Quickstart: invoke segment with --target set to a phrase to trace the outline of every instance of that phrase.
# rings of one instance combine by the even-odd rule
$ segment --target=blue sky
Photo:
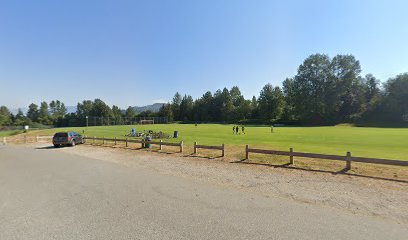
[[[58,98],[70,106],[84,99],[102,98],[110,105],[114,104],[124,108],[128,106],[150,104],[157,101],[170,100],[176,91],[191,94],[195,99],[208,90],[213,92],[219,88],[238,85],[247,99],[257,94],[267,82],[278,86],[286,78],[294,75],[298,67],[307,56],[316,53],[326,53],[332,57],[336,54],[353,54],[361,62],[363,74],[372,73],[383,81],[397,74],[408,71],[408,13],[408,1],[289,1],[188,0],[160,1],[102,1],[78,1],[74,0],[60,1],[9,1],[1,0],[0,5],[0,104],[14,108],[27,106],[31,102],[49,101]]]

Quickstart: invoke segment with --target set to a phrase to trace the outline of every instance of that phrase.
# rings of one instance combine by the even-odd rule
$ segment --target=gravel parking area
[[[279,197],[322,206],[344,210],[355,214],[373,216],[390,220],[403,224],[408,224],[408,183],[403,181],[395,181],[327,173],[256,165],[240,164],[235,164],[215,159],[210,159],[181,155],[181,154],[150,152],[143,150],[126,149],[120,148],[82,145],[72,148],[51,149],[54,151],[60,151],[124,165],[131,167],[143,167],[165,175],[170,175],[190,179],[194,181],[206,182],[231,188],[237,188],[241,190],[272,197]]]

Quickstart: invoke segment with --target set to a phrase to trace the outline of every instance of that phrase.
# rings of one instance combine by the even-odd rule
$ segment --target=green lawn
[[[199,124],[197,128],[192,124],[158,124],[156,125],[139,125],[135,126],[138,131],[143,130],[160,130],[172,134],[174,130],[178,130],[180,135],[180,139],[172,139],[168,141],[178,141],[183,140],[186,145],[193,145],[195,140],[201,144],[216,145],[224,143],[228,146],[242,147],[242,152],[246,144],[255,147],[282,150],[288,150],[291,146],[296,151],[345,155],[346,151],[351,151],[354,156],[359,156],[383,158],[408,160],[408,129],[400,128],[368,128],[345,126],[323,127],[275,127],[275,133],[271,134],[270,127],[262,126],[246,126],[246,135],[232,135],[232,125],[212,124]],[[30,132],[30,134],[50,135],[58,131],[62,131],[73,130],[81,133],[85,130],[84,135],[102,137],[122,137],[130,131],[133,126],[99,126],[95,127],[70,128],[50,129]]]
[[[7,131],[0,131],[0,137],[5,137],[14,135],[24,132],[21,130],[9,130]]]

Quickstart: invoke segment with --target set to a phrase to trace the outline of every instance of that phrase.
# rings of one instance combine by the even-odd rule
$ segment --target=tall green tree
[[[274,87],[270,84],[266,84],[261,91],[258,100],[259,113],[261,117],[262,118],[267,121],[276,121],[280,119],[281,119],[283,112],[285,103],[283,94],[280,88],[278,87]]]
[[[18,113],[16,114],[15,119],[14,125],[19,126],[30,125],[32,123],[24,114],[21,109],[18,109]]]
[[[45,125],[49,125],[52,124],[52,120],[50,115],[48,107],[48,103],[44,101],[42,103],[41,101],[40,108],[38,114],[38,121],[43,124]]]
[[[92,116],[98,117],[100,120],[101,125],[109,125],[112,123],[113,113],[112,115],[112,110],[105,102],[100,99],[95,99],[94,101],[92,110],[90,114]]]
[[[52,100],[49,105],[49,111],[51,116],[54,120],[57,119],[62,118],[66,115],[67,111],[66,107],[65,106],[61,101],[57,100]],[[78,105],[77,108],[78,110]]]
[[[8,108],[5,106],[1,106],[0,109],[0,126],[7,126],[12,124],[12,115]]]
[[[172,101],[171,105],[173,113],[174,119],[177,121],[182,120],[180,114],[180,106],[182,99],[182,97],[180,93],[178,92],[177,91],[172,100]]]
[[[115,125],[122,125],[124,123],[122,113],[122,111],[118,106],[114,105],[112,106],[112,110],[113,120]]]
[[[384,100],[382,108],[382,112],[385,119],[385,121],[397,123],[402,122],[408,122],[408,73],[404,73],[399,75],[394,78],[389,79],[384,86]]]
[[[27,117],[28,118],[33,122],[38,122],[39,114],[38,105],[37,105],[33,103],[31,103],[28,108]]]
[[[286,78],[283,82],[283,89],[282,89],[285,100],[285,105],[284,109],[283,118],[286,122],[295,122],[299,119],[297,119],[296,108],[296,103],[294,85],[294,79],[290,78]]]
[[[77,106],[76,112],[79,117],[81,118],[85,118],[86,116],[90,117],[92,113],[94,105],[93,107],[93,101],[89,100],[85,100],[81,102],[83,103],[78,103]]]
[[[193,110],[194,102],[193,98],[189,95],[185,95],[182,99],[179,109],[179,120],[186,121],[192,121],[193,119]]]
[[[332,77],[329,82],[331,83],[326,90],[327,90],[326,103],[329,114],[334,114],[336,117],[335,122],[347,122],[351,121],[362,112],[362,107],[364,103],[364,92],[362,80],[360,75],[361,71],[360,63],[351,55],[337,55],[332,59],[331,64]]]
[[[159,116],[162,117],[166,117],[169,122],[172,122],[174,120],[173,116],[172,107],[171,109],[171,104],[163,104],[160,109],[159,112]]]
[[[136,117],[136,113],[133,107],[129,106],[126,110],[125,113],[125,118],[128,120],[126,121],[131,121]]]

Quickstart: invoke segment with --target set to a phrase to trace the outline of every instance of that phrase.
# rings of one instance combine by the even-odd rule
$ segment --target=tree
[[[113,105],[112,107],[112,111],[113,119],[115,123],[115,125],[122,125],[123,123],[122,110],[117,106]]]
[[[93,103],[92,111],[90,113],[91,116],[99,117],[101,120],[101,125],[109,125],[113,117],[112,110],[105,102],[100,99],[95,99]]]
[[[38,122],[39,114],[38,105],[37,105],[33,103],[32,102],[29,106],[29,108],[27,114],[27,118],[28,118],[33,122]]]
[[[258,103],[256,96],[253,96],[251,100],[251,110],[252,108],[251,114],[251,118],[255,119],[258,118],[259,114]]]
[[[125,116],[127,120],[128,121],[132,121],[132,119],[134,119],[136,115],[136,113],[133,107],[129,106],[126,110],[125,112]]]
[[[366,122],[381,121],[381,118],[380,120],[378,114],[383,98],[383,96],[380,87],[379,88],[380,81],[377,79],[371,74],[367,74],[363,80],[363,89],[365,98],[365,102],[363,106],[362,107],[362,120]]]
[[[181,120],[180,113],[180,106],[182,99],[182,97],[180,93],[178,92],[177,91],[173,98],[171,106],[172,107],[172,111],[174,116],[174,119],[178,121],[179,120]]]
[[[284,97],[282,92],[280,88],[279,87],[275,87],[275,88],[270,84],[266,84],[261,91],[258,99],[258,103],[259,111],[261,118],[262,118],[267,121],[276,121],[280,119],[282,115],[284,108]]]
[[[6,106],[1,106],[0,109],[0,126],[7,126],[12,124],[12,115],[9,110]]]
[[[331,64],[330,59],[327,55],[319,54],[309,56],[299,67],[297,74],[294,78],[293,88],[294,92],[294,103],[296,116],[303,122],[307,122],[322,123],[324,118],[329,115],[326,106],[326,92],[333,88],[330,81],[330,66]]]
[[[193,98],[189,95],[185,95],[182,99],[179,109],[179,120],[186,121],[192,121],[193,119],[193,109],[194,103]]]
[[[66,107],[65,106],[61,101],[57,100],[52,100],[49,105],[49,111],[51,116],[54,120],[54,121],[60,118],[62,118],[66,115],[67,111]],[[81,106],[77,105],[77,112],[78,114],[78,109]]]
[[[171,106],[171,104],[163,104],[160,109],[159,112],[159,116],[162,117],[166,117],[168,121],[168,122],[172,122],[173,120],[173,114]]]
[[[110,107],[103,101],[100,99],[95,99],[93,104],[92,111],[89,113],[93,116],[104,117],[112,117],[112,111]]]
[[[250,105],[248,105],[241,93],[241,92],[237,86],[233,86],[229,92],[233,106],[231,112],[231,119],[235,122],[237,122],[248,117],[248,112],[245,111],[250,111]]]
[[[31,124],[30,118],[29,120],[24,114],[21,109],[18,109],[18,113],[16,114],[15,119],[14,125],[18,126],[29,125]]]
[[[310,56],[299,66],[297,74],[293,79],[284,81],[284,91],[285,97],[288,101],[286,112],[288,118],[302,122],[319,124],[326,123],[334,123],[346,121],[351,121],[359,116],[362,111],[364,100],[362,79],[360,75],[361,71],[360,63],[351,55],[338,55],[331,59],[326,55],[322,54],[315,54]]]
[[[297,118],[295,110],[296,109],[296,105],[294,87],[294,79],[290,78],[286,78],[283,82],[283,93],[285,100],[285,106],[283,115],[283,119],[288,122],[293,122],[297,121]]]
[[[364,102],[363,85],[360,75],[361,71],[360,63],[351,55],[337,55],[332,59],[331,64],[332,77],[330,82],[330,86],[327,90],[326,103],[329,114],[334,114],[336,117],[335,122],[343,122],[350,121],[361,112],[361,108]]]
[[[196,100],[194,104],[194,108],[193,113],[194,111],[194,121],[202,121],[209,122],[214,120],[215,119],[214,112],[215,114],[214,105],[214,99],[211,92],[207,91],[208,92],[204,93],[202,97]]]
[[[408,73],[404,73],[399,75],[394,78],[389,79],[384,86],[385,90],[384,95],[384,100],[382,110],[385,120],[391,122],[403,122],[408,120]]]
[[[83,103],[78,103],[76,112],[78,116],[78,117],[83,118],[91,116],[91,114],[93,110],[93,102],[90,100],[85,100],[81,102]]]
[[[63,118],[67,113],[67,108],[66,108],[64,103],[61,102],[60,107],[58,110],[58,116]]]
[[[45,125],[49,125],[52,124],[52,121],[50,116],[47,102],[43,101],[42,103],[41,101],[40,108],[38,114],[38,121],[43,124]]]

